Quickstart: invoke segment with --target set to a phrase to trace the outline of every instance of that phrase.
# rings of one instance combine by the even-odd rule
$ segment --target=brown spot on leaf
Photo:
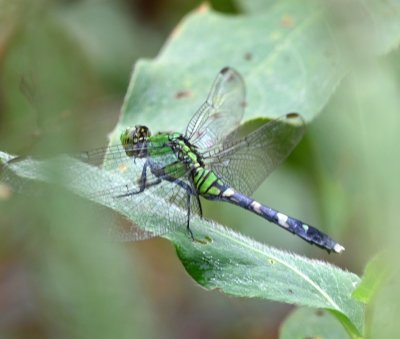
[[[176,92],[175,97],[176,99],[180,99],[192,96],[192,92],[189,90],[183,90]]]
[[[294,25],[294,18],[292,16],[288,15],[284,15],[281,20],[281,25],[286,28],[292,28]]]
[[[252,53],[248,52],[247,51],[244,55],[244,59],[247,61],[251,61],[253,57]]]
[[[215,120],[220,118],[224,115],[220,112],[216,112],[210,117]]]

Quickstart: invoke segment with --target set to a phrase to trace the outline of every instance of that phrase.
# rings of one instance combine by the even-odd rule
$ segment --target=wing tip
[[[225,74],[231,70],[232,70],[232,68],[228,66],[226,66],[222,68],[220,72],[221,74]]]
[[[290,112],[292,113],[287,113],[286,116],[288,119],[296,119],[300,117],[301,117],[299,113],[295,112]]]
[[[286,113],[285,117],[287,120],[289,122],[295,125],[299,125],[300,126],[305,125],[305,122],[303,118],[299,113],[296,112]]]

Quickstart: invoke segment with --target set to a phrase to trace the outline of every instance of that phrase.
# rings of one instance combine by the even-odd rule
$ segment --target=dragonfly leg
[[[147,181],[147,173],[148,161],[146,161],[143,167],[140,179],[139,180],[140,187],[138,192],[132,193],[133,194],[137,194],[143,192],[145,190]]]
[[[179,179],[174,178],[169,176],[163,176],[162,178],[173,183],[178,185],[184,189],[187,193],[187,225],[186,227],[188,232],[190,236],[193,241],[195,240],[193,233],[190,228],[190,218],[191,204],[191,200],[193,196],[195,197],[198,203],[199,207],[199,213],[202,218],[202,209],[200,201],[198,192],[194,189],[194,187],[187,183]]]
[[[187,193],[191,195],[195,195],[196,194],[194,190],[190,185],[183,181],[167,175],[165,175],[161,177],[162,179],[178,185],[184,189]]]
[[[138,194],[143,192],[145,189],[158,184],[161,183],[161,179],[159,177],[156,181],[148,183],[147,178],[147,169],[149,165],[147,160],[143,167],[141,175],[139,181],[139,189],[138,191],[128,192],[127,193],[116,196],[118,198],[125,197]]]
[[[201,218],[203,218],[203,214],[202,207],[200,200],[199,194],[196,194],[195,196],[197,200],[199,208],[199,214]]]
[[[195,239],[193,233],[190,228],[190,211],[191,201],[192,195],[188,193],[187,196],[187,225],[186,227],[189,234],[193,242]]]

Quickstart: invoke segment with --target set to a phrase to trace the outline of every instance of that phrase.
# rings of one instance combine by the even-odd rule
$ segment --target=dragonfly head
[[[120,141],[124,148],[126,153],[129,157],[142,158],[147,156],[147,138],[151,136],[151,133],[147,126],[140,125],[136,125],[135,127],[131,127],[126,129],[120,136]]]

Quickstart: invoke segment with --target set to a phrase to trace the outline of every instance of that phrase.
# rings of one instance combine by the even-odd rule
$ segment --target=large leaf
[[[363,326],[363,306],[350,297],[359,280],[357,276],[321,261],[312,260],[267,247],[217,224],[194,217],[191,224],[195,238],[201,241],[192,241],[188,236],[185,229],[180,228],[167,236],[175,245],[179,256],[189,274],[200,284],[209,289],[219,289],[229,294],[245,297],[256,297],[313,307],[326,308],[338,314],[346,327],[357,333],[361,333]],[[15,161],[3,168],[1,181],[17,190],[29,180],[60,183],[60,177],[65,179],[64,186],[78,195],[88,198],[121,214],[133,223],[144,212],[135,208],[135,196],[131,199],[106,199],[100,196],[93,196],[92,192],[108,189],[110,180],[121,183],[125,180],[121,175],[96,168],[67,157],[62,157],[49,161],[36,161],[29,159]],[[148,215],[156,223],[167,222],[164,210],[171,208],[166,202],[162,202],[158,197],[147,194],[148,203],[160,206],[159,215]],[[0,152],[0,159],[4,162],[9,160],[11,156]],[[113,225],[108,232],[113,234],[121,232]],[[129,230],[124,229],[123,238],[129,241]],[[177,211],[178,214],[186,211]]]
[[[260,4],[256,5],[256,15],[226,16],[216,13],[203,6],[185,18],[176,28],[157,58],[151,61],[141,60],[136,65],[126,97],[123,112],[117,131],[126,126],[140,122],[162,129],[171,129],[171,120],[175,130],[183,130],[189,118],[205,98],[213,78],[223,66],[235,67],[244,77],[248,90],[248,97],[245,118],[274,117],[293,111],[299,112],[308,121],[314,118],[329,100],[339,82],[349,70],[353,48],[359,53],[384,53],[395,47],[400,40],[400,5],[394,1],[386,2],[365,1],[362,5],[362,17],[356,22],[346,15],[347,5],[333,4],[329,7],[316,1],[280,1],[272,6],[267,2],[264,6],[265,10],[259,10]],[[354,45],[354,40],[367,40],[369,51],[364,51],[365,45]],[[361,33],[353,36],[353,23]],[[351,1],[351,5],[357,9],[359,2]]]
[[[224,16],[211,11],[204,7],[186,17],[175,29],[169,40],[157,58],[151,61],[141,60],[136,65],[126,97],[120,124],[122,127],[140,122],[162,129],[170,129],[172,120],[174,129],[183,130],[189,118],[206,98],[207,93],[216,74],[223,66],[233,66],[243,75],[248,91],[248,97],[245,118],[266,117],[275,117],[294,111],[301,113],[306,120],[311,120],[326,103],[346,71],[345,65],[329,27],[325,22],[323,10],[319,7],[304,6],[302,3],[281,2],[266,13],[255,16]]]

